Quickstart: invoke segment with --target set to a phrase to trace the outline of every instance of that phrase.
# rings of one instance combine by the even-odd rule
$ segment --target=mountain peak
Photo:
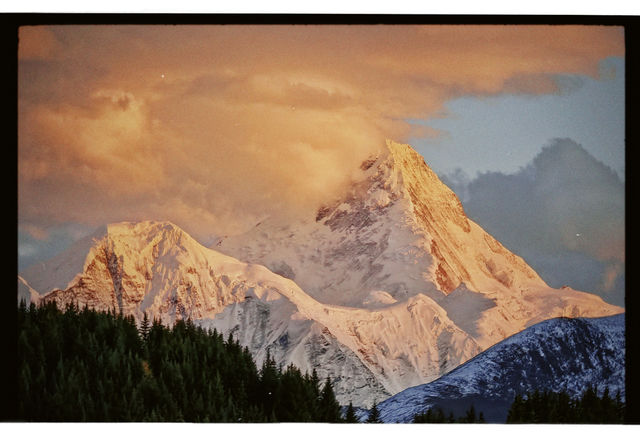
[[[294,280],[307,293],[322,303],[362,308],[372,301],[383,304],[379,297],[383,295],[385,304],[405,302],[417,294],[427,295],[443,307],[455,323],[466,328],[484,348],[524,327],[527,323],[570,312],[575,315],[611,314],[618,310],[603,303],[598,297],[551,289],[525,261],[508,250],[497,240],[468,218],[457,195],[439,179],[420,154],[408,145],[387,140],[385,146],[361,164],[362,176],[331,203],[320,208],[313,220],[279,222],[273,220],[255,227],[246,233],[224,239],[216,248],[243,261],[263,264],[273,271]]]
[[[168,221],[144,220],[142,221],[126,221],[108,224],[106,227],[106,234],[113,236],[136,236],[144,233],[148,234],[167,233],[173,233],[186,234],[183,230],[173,223]]]
[[[360,195],[360,198],[378,203],[388,203],[399,198],[405,198],[410,210],[424,225],[431,227],[440,214],[445,216],[447,221],[454,223],[466,232],[470,230],[468,220],[458,197],[449,187],[445,185],[427,164],[423,157],[409,145],[387,140],[385,148],[380,150],[377,155],[364,161],[360,168],[366,172],[366,179],[361,183],[354,185],[352,193]]]
[[[426,163],[421,155],[417,152],[409,145],[400,143],[387,139],[386,142],[386,147],[390,158],[392,158],[395,163],[400,165],[403,164],[413,167],[417,164],[422,164],[426,165]]]
[[[443,212],[444,216],[467,232],[470,230],[468,220],[458,196],[448,187],[444,184],[428,165],[422,156],[408,145],[388,141],[387,145],[390,153],[389,159],[393,164],[394,168],[401,174],[402,180],[417,216],[425,223],[433,222],[436,212]]]
[[[424,159],[418,152],[409,145],[400,143],[387,139],[384,148],[380,148],[375,154],[362,162],[360,169],[372,173],[376,171],[372,167],[377,167],[384,166],[391,171],[400,173],[404,170],[411,171],[415,171],[419,168],[424,169],[426,174],[432,179],[438,180],[437,175],[429,168]]]

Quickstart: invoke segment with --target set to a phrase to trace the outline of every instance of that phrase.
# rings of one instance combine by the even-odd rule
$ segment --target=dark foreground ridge
[[[386,400],[379,405],[381,419],[387,423],[398,423],[411,422],[415,415],[425,413],[431,408],[440,408],[446,413],[453,412],[456,417],[463,416],[470,406],[474,406],[477,412],[482,412],[487,422],[505,423],[509,410],[516,397],[537,391],[564,393],[570,398],[579,399],[589,387],[598,388],[598,396],[602,396],[605,390],[612,398],[619,392],[621,401],[625,400],[625,333],[624,313],[610,317],[573,319],[561,318],[544,321],[506,339],[433,382],[408,389]]]

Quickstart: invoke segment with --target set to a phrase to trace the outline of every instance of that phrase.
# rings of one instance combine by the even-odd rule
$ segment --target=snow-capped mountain
[[[383,421],[389,423],[402,423],[411,422],[414,415],[439,406],[447,413],[451,410],[459,417],[473,404],[477,412],[482,411],[486,420],[490,422],[505,422],[509,408],[516,394],[523,394],[537,390],[565,391],[572,397],[579,397],[589,385],[598,387],[600,393],[607,387],[612,398],[619,390],[623,401],[625,394],[625,323],[624,314],[598,318],[556,318],[539,323],[500,342],[449,373],[430,383],[405,390],[377,405]]]
[[[175,225],[165,222],[115,223],[99,230],[49,262],[30,269],[19,279],[26,285],[33,282],[39,301],[55,301],[62,305],[73,302],[100,310],[117,309],[141,319],[144,313],[169,325],[177,319],[188,318],[206,327],[215,328],[226,336],[230,333],[252,352],[260,364],[268,351],[282,364],[293,363],[305,372],[317,368],[320,378],[330,374],[336,385],[336,395],[341,402],[366,405],[449,370],[481,351],[472,338],[453,323],[442,308],[426,295],[418,295],[403,303],[380,309],[361,309],[335,306],[319,303],[299,288],[296,283],[259,265],[244,263],[203,246]]]
[[[495,239],[467,217],[458,198],[426,164],[422,157],[409,146],[387,141],[386,149],[361,164],[362,178],[333,203],[319,209],[315,219],[291,222],[268,218],[243,235],[221,238],[215,245],[216,249],[245,261],[262,264],[277,273],[292,279],[311,296],[324,303],[364,308],[384,306],[406,301],[418,294],[428,295],[444,309],[451,320],[472,336],[483,349],[536,322],[559,316],[602,316],[622,312],[621,308],[604,303],[599,297],[565,288],[552,290],[523,260],[506,249]]]
[[[602,316],[623,312],[622,308],[606,304],[599,297],[569,289],[550,289],[522,259],[516,256],[467,218],[458,199],[437,177],[410,146],[388,143],[386,149],[361,165],[360,178],[343,197],[320,209],[312,219],[285,223],[271,217],[244,235],[219,239],[212,249],[203,246],[175,225],[167,222],[118,223],[104,227],[45,264],[35,266],[22,274],[21,296],[43,301],[74,302],[101,310],[118,309],[140,320],[144,312],[169,324],[182,317],[240,339],[260,365],[268,350],[282,364],[293,363],[304,372],[316,367],[321,378],[329,374],[335,382],[336,396],[341,403],[368,406],[409,387],[430,382],[478,354],[482,350],[538,321],[557,316]]]

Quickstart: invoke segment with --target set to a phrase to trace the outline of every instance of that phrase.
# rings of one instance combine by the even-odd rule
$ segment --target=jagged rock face
[[[206,314],[217,313],[226,305],[244,298],[243,287],[234,282],[233,277],[217,273],[213,266],[218,262],[228,260],[224,256],[204,248],[180,229],[171,223],[156,223],[146,222],[137,224],[127,223],[110,225],[106,230],[102,229],[92,236],[93,242],[84,257],[84,265],[64,288],[51,291],[44,297],[44,301],[54,299],[62,303],[74,301],[100,310],[115,309],[140,317],[144,311],[170,324],[177,318],[200,318]],[[55,261],[47,268],[69,276]],[[31,274],[42,274],[47,271],[36,270],[24,275],[28,279]],[[57,280],[53,275],[52,282]]]
[[[257,362],[262,363],[268,352],[279,363],[284,364],[292,363],[304,372],[311,373],[314,367],[323,381],[327,376],[331,376],[337,399],[344,404],[352,402],[360,406],[368,406],[375,400],[383,400],[391,394],[362,362],[356,354],[338,340],[327,327],[313,320],[303,317],[292,302],[283,298],[272,302],[249,296],[245,301],[230,305],[214,318],[197,320],[196,323],[206,328],[215,329],[228,335],[230,332],[243,346],[247,346]]]
[[[69,261],[68,252],[44,266],[44,272],[51,271],[48,282],[42,278],[43,270],[41,266],[24,274],[26,278],[34,277],[43,291],[40,301],[55,301],[62,305],[73,302],[100,310],[119,310],[140,320],[144,313],[169,325],[177,319],[189,318],[203,326],[216,329],[226,336],[231,334],[250,349],[259,365],[269,352],[284,366],[291,362],[305,372],[316,367],[320,378],[330,376],[335,383],[336,396],[341,403],[367,406],[409,386],[430,380],[477,354],[481,350],[470,336],[456,326],[430,297],[419,296],[405,303],[388,308],[354,309],[321,304],[305,293],[292,281],[255,264],[247,264],[202,246],[172,223],[145,222],[113,224],[96,232],[89,242],[82,240],[71,251],[85,259]],[[23,289],[22,298],[27,298],[28,282],[20,277]],[[53,284],[70,278],[68,285],[52,290]],[[68,269],[83,264],[75,273]]]
[[[533,323],[555,316],[599,316],[621,312],[621,308],[605,304],[598,297],[568,289],[560,291],[550,288],[523,260],[506,249],[495,239],[467,217],[458,198],[434,173],[411,147],[388,141],[386,149],[360,166],[365,178],[352,185],[343,197],[319,209],[314,220],[281,222],[274,218],[267,219],[245,234],[220,240],[215,248],[241,259],[265,265],[275,272],[286,271],[310,295],[323,303],[367,308],[372,299],[384,305],[377,296],[386,295],[387,304],[406,301],[418,293],[428,295],[444,308],[452,320],[473,336],[482,347],[486,348]]]
[[[505,422],[509,408],[516,394],[523,395],[530,391],[565,391],[573,398],[579,397],[589,385],[598,387],[601,393],[607,387],[612,398],[620,390],[621,400],[625,399],[625,322],[623,313],[615,316],[590,319],[577,319],[559,318],[539,323],[499,343],[456,369],[433,382],[405,390],[379,404],[381,418],[386,422],[411,422],[414,415],[438,406],[446,412],[453,410],[460,416],[473,404],[476,412],[483,411],[485,419],[490,422]]]
[[[515,285],[545,284],[522,259],[510,253],[495,240],[467,218],[458,197],[443,184],[414,150],[407,146],[389,142],[386,151],[362,163],[365,178],[352,186],[345,196],[318,210],[315,221],[282,224],[273,218],[263,222],[246,234],[221,240],[215,248],[242,259],[266,265],[273,270],[287,270],[306,291],[322,302],[359,307],[372,290],[384,291],[400,302],[416,294],[447,295],[463,283],[471,290],[482,290],[489,283],[489,287],[511,287]],[[325,281],[317,276],[332,278]]]

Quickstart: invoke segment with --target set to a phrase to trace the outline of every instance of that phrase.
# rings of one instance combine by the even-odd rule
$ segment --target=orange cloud
[[[23,26],[19,28],[19,56],[20,60],[38,59],[51,59],[56,57],[61,49],[61,46],[50,29],[46,27],[38,26]]]
[[[72,221],[93,224],[132,218],[170,219],[201,236],[239,230],[269,212],[310,212],[350,180],[361,160],[384,143],[385,138],[404,140],[410,135],[436,136],[431,130],[407,124],[406,118],[425,118],[441,111],[444,101],[462,94],[490,95],[502,92],[553,93],[553,73],[580,73],[597,76],[598,63],[603,57],[624,55],[624,41],[621,28],[574,26],[68,26],[21,28],[19,55],[19,214],[23,220]]]

